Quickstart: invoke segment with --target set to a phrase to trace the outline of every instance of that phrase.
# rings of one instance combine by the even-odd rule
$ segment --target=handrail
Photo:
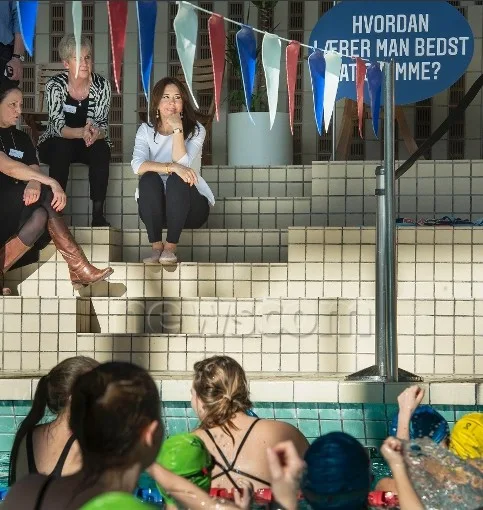
[[[398,179],[408,171],[416,161],[444,135],[449,129],[452,123],[460,117],[479,92],[483,85],[483,73],[474,83],[455,108],[452,109],[445,120],[441,124],[401,166],[397,170],[395,174],[395,178]]]

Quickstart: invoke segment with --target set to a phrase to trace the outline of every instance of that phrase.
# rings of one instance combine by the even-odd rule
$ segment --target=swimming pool
[[[387,437],[389,423],[397,408],[395,404],[367,404],[270,402],[256,402],[253,409],[260,418],[283,420],[299,428],[311,442],[322,434],[334,431],[343,431],[352,435],[368,447],[373,455],[376,455],[383,440]],[[12,443],[17,427],[30,410],[31,401],[0,400],[0,487],[7,487],[9,455]],[[162,404],[163,420],[167,436],[191,430],[197,426],[198,420],[189,402],[171,402],[167,401]],[[433,405],[435,409],[443,415],[452,427],[457,419],[470,412],[483,412],[483,406],[443,405]],[[373,469],[376,481],[388,472],[382,459],[375,457],[373,461]],[[147,476],[143,476],[140,481],[140,486],[146,488],[154,488],[156,484]]]

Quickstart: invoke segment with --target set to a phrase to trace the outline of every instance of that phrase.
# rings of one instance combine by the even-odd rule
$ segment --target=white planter
[[[288,113],[277,113],[273,127],[269,130],[269,112],[255,112],[251,114],[256,125],[251,122],[248,112],[241,112],[228,114],[228,166],[272,166],[289,165],[293,163],[293,145]]]

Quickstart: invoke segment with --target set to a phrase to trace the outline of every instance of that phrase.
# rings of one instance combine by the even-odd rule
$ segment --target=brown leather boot
[[[68,228],[62,218],[50,218],[47,223],[49,233],[57,249],[61,254],[68,265],[72,283],[75,289],[78,289],[95,283],[104,280],[113,273],[113,269],[109,267],[105,269],[100,270],[89,263],[83,251],[72,236]]]
[[[9,239],[5,245],[0,248],[0,291],[2,295],[7,296],[12,294],[11,289],[3,287],[4,275],[31,247],[28,246],[23,243],[18,236]]]

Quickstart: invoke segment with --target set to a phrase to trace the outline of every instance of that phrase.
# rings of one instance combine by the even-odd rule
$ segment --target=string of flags
[[[178,10],[173,24],[176,38],[176,47],[187,85],[194,104],[198,107],[192,84],[198,34],[198,18],[196,10],[209,14],[208,31],[213,71],[216,118],[219,122],[221,94],[225,65],[225,46],[226,42],[225,21],[240,26],[235,38],[240,65],[246,107],[252,121],[251,110],[256,72],[257,48],[255,32],[263,33],[261,57],[265,79],[271,129],[277,113],[281,65],[282,41],[288,42],[285,52],[290,127],[293,136],[297,67],[302,47],[309,48],[308,64],[311,82],[315,122],[319,135],[328,130],[333,113],[340,79],[342,56],[356,61],[356,85],[359,134],[362,138],[364,83],[367,81],[374,134],[378,137],[382,84],[382,63],[374,62],[367,63],[363,59],[313,47],[269,33],[235,21],[192,4],[187,1],[177,1]],[[150,91],[150,79],[152,72],[157,9],[157,0],[137,0],[136,4],[142,85],[148,100]],[[107,5],[114,79],[117,90],[120,94],[121,67],[125,46],[128,9],[126,0],[106,0]],[[33,53],[38,0],[17,0],[17,7],[21,32],[27,52],[31,57]],[[80,62],[82,23],[82,1],[74,0],[71,5],[76,46],[77,66]]]

